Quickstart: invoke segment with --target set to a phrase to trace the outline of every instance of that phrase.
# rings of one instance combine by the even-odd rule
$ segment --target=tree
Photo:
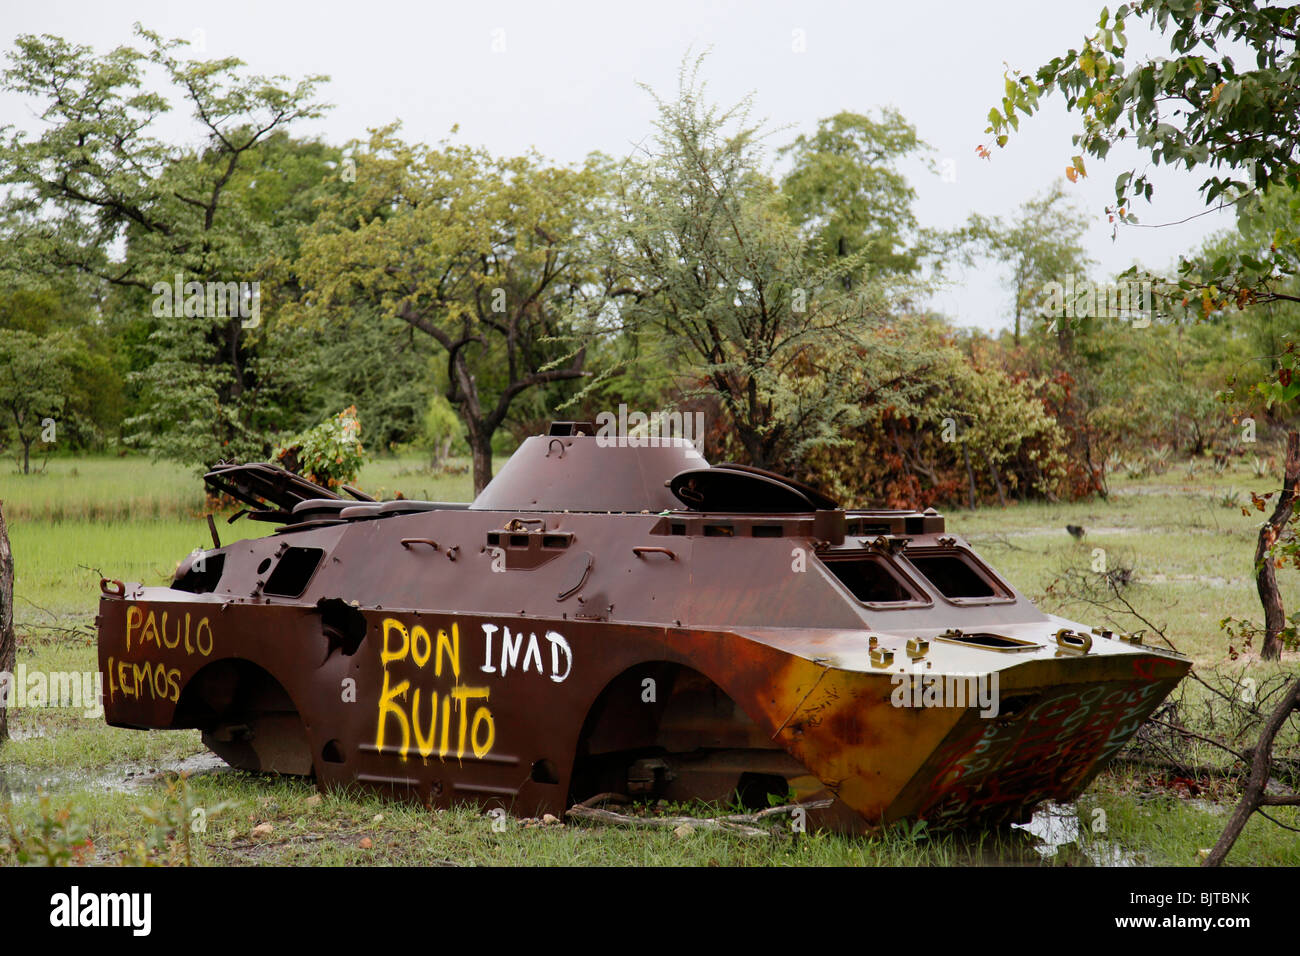
[[[1209,318],[1224,322],[1231,321],[1248,335],[1256,358],[1253,366],[1240,368],[1235,378],[1247,383],[1277,382],[1287,344],[1300,338],[1300,247],[1284,245],[1275,249],[1276,238],[1296,229],[1300,219],[1300,190],[1278,185],[1263,193],[1245,197],[1236,204],[1236,228],[1210,238],[1195,254],[1187,257],[1187,274],[1198,279],[1216,277],[1215,263],[1240,261],[1243,257],[1263,261],[1275,254],[1282,258],[1289,276],[1279,274],[1273,288],[1280,295],[1252,302],[1246,309],[1215,310]],[[1202,303],[1196,302],[1196,312],[1203,313]],[[1284,402],[1280,410],[1287,410]]]
[[[862,421],[871,398],[905,391],[921,359],[899,342],[894,310],[904,293],[918,288],[912,279],[874,279],[853,290],[852,276],[864,275],[879,247],[867,242],[865,225],[825,224],[832,232],[805,230],[791,215],[789,198],[761,167],[761,129],[747,125],[748,101],[726,110],[705,103],[699,61],[683,65],[676,100],[656,99],[659,109],[654,146],[628,161],[621,177],[608,269],[621,328],[636,334],[651,328],[673,364],[701,381],[700,391],[717,396],[750,463],[760,467],[790,467],[812,448],[843,441],[842,430]],[[802,205],[811,222],[819,216],[811,196]],[[803,182],[814,173],[807,161],[794,174]]]
[[[435,394],[431,398],[422,423],[422,427],[418,440],[420,447],[429,452],[429,468],[433,470],[445,467],[454,445],[463,435],[463,426],[455,411],[443,395]]]
[[[1079,110],[1084,128],[1073,140],[1087,154],[1103,159],[1114,144],[1132,136],[1154,163],[1225,170],[1226,175],[1211,174],[1200,186],[1207,204],[1231,200],[1245,191],[1281,184],[1298,185],[1297,144],[1300,133],[1300,64],[1293,55],[1300,38],[1300,6],[1258,6],[1238,0],[1142,0],[1118,7],[1113,18],[1103,9],[1096,33],[1086,38],[1082,48],[1051,60],[1030,76],[1009,72],[1002,104],[989,112],[990,128],[1001,147],[1019,125],[1016,110],[1032,116],[1044,96],[1060,92],[1069,110]],[[1129,65],[1125,26],[1129,18],[1144,19],[1168,35],[1172,57],[1147,57]],[[1131,204],[1139,197],[1149,200],[1155,190],[1144,171],[1130,169],[1116,177],[1116,214],[1119,221],[1136,223]],[[1218,48],[1240,43],[1254,55],[1255,69],[1239,70],[1232,56]],[[1081,157],[1072,159],[1070,177],[1085,173]]]
[[[1067,275],[1085,277],[1092,263],[1081,244],[1086,225],[1080,210],[1070,202],[1059,180],[1045,192],[1023,203],[1012,221],[1008,224],[999,217],[972,216],[970,232],[984,243],[992,257],[1010,268],[1013,294],[1013,344],[1020,346],[1024,319],[1042,316],[1050,296],[1049,283],[1063,283]],[[1056,330],[1063,352],[1067,346],[1070,323],[1067,318],[1057,317]]]
[[[845,111],[819,121],[815,133],[801,136],[777,153],[791,158],[791,168],[780,184],[791,217],[812,236],[811,251],[822,258],[861,256],[862,264],[856,275],[845,275],[844,282],[869,281],[882,275],[916,272],[925,247],[913,206],[917,194],[897,167],[898,162],[929,148],[897,110],[883,109],[877,119]]]
[[[850,507],[920,508],[962,502],[975,509],[982,490],[1005,505],[1008,497],[1052,496],[1063,485],[1066,438],[1039,396],[1044,381],[1015,376],[987,361],[990,350],[978,348],[974,341],[960,342],[940,316],[908,317],[920,330],[907,344],[928,360],[917,372],[918,388],[903,402],[888,394],[866,407],[871,416],[846,434],[852,443],[814,451],[805,474]]]
[[[1153,162],[1211,169],[1200,188],[1207,205],[1241,202],[1257,191],[1300,185],[1300,60],[1294,53],[1300,38],[1300,5],[1265,7],[1227,0],[1141,0],[1118,7],[1113,18],[1103,9],[1096,32],[1081,47],[1044,64],[1032,76],[1008,73],[1001,105],[990,110],[988,130],[1002,147],[1019,124],[1018,111],[1033,116],[1045,96],[1060,93],[1070,109],[1080,111],[1083,127],[1073,140],[1085,154],[1104,159],[1113,145],[1132,136]],[[1177,284],[1186,295],[1200,297],[1203,314],[1262,302],[1300,299],[1285,289],[1300,265],[1300,229],[1293,223],[1277,229],[1267,254],[1220,255],[1204,272],[1196,260],[1182,260]],[[1273,570],[1274,548],[1293,515],[1300,469],[1300,432],[1289,433],[1283,483],[1275,510],[1260,529],[1256,575],[1265,617],[1264,658],[1279,659],[1286,621]],[[1130,64],[1124,28],[1130,18],[1145,19],[1169,36],[1172,57],[1146,57]],[[1112,219],[1120,224],[1138,224],[1131,205],[1138,198],[1150,200],[1155,190],[1145,171],[1133,168],[1117,176]],[[1268,404],[1294,409],[1300,397],[1300,376],[1294,376],[1288,359],[1274,379],[1253,383],[1249,391],[1263,396]],[[1222,46],[1241,44],[1253,54],[1254,69],[1241,70]],[[1071,178],[1087,174],[1083,156],[1078,154],[1067,169]],[[1286,343],[1281,356],[1294,355],[1294,343]]]
[[[277,360],[274,386],[287,394],[280,407],[291,408],[281,424],[284,428],[306,426],[320,417],[321,411],[355,406],[366,429],[368,449],[388,450],[417,439],[430,398],[439,386],[430,370],[435,369],[436,342],[392,315],[384,315],[362,302],[353,310],[337,315],[327,328],[309,323],[270,319],[268,348],[273,348]]]
[[[21,35],[0,80],[0,89],[36,99],[43,126],[38,137],[7,129],[0,141],[0,182],[12,187],[0,215],[23,254],[24,273],[53,280],[74,271],[112,288],[134,292],[124,300],[130,309],[146,307],[160,284],[171,284],[176,274],[199,284],[253,281],[258,267],[275,247],[274,229],[240,200],[241,171],[274,134],[298,120],[318,116],[324,108],[313,100],[318,75],[289,85],[287,78],[244,75],[239,59],[183,60],[177,54],[184,41],[166,40],[136,24],[143,50],[123,45],[103,55],[53,36]],[[140,439],[164,455],[207,464],[225,452],[251,452],[265,445],[252,421],[257,411],[258,371],[242,317],[228,307],[161,317],[152,331],[150,366],[141,372],[145,411],[133,421]],[[164,96],[144,87],[144,69],[154,67],[188,104],[205,140],[201,149],[186,150],[154,132],[157,120],[172,107]]]
[[[6,430],[15,437],[22,449],[21,462],[23,473],[29,474],[31,446],[39,440],[52,444],[60,426],[68,427],[62,416],[72,381],[69,365],[73,362],[73,349],[64,336],[38,337],[29,331],[0,329],[0,412],[4,417]]]
[[[27,277],[20,273],[11,274],[3,267],[4,249],[0,244],[0,301],[0,329],[25,331],[42,338],[54,336],[67,346],[65,367],[69,375],[68,388],[57,429],[57,440],[65,446],[84,447],[100,444],[120,427],[124,411],[123,372],[118,344],[98,316],[94,301],[83,283],[67,282],[52,286],[27,284]]]
[[[460,415],[471,452],[476,490],[481,491],[492,477],[491,441],[520,397],[541,386],[583,378],[585,349],[566,345],[594,295],[590,248],[595,207],[605,183],[596,160],[576,169],[548,165],[535,155],[496,159],[480,149],[443,143],[439,148],[404,144],[390,128],[374,132],[368,144],[354,144],[355,183],[325,201],[292,268],[304,292],[292,314],[328,327],[360,303],[405,323],[437,344],[446,366],[446,398]]]
[[[14,563],[2,506],[0,502],[0,674],[7,675],[7,682],[0,682],[0,743],[9,738],[8,709],[5,703],[10,688],[3,685],[13,680],[16,657],[16,638],[13,626],[13,597]]]
[[[1002,105],[990,111],[990,128],[1001,147],[1019,124],[1016,110],[1032,116],[1044,95],[1059,93],[1081,114],[1083,129],[1073,140],[1088,155],[1105,158],[1112,145],[1132,135],[1155,163],[1178,163],[1189,169],[1207,165],[1213,172],[1201,185],[1206,204],[1239,200],[1251,191],[1300,186],[1300,5],[1263,7],[1239,0],[1140,0],[1117,8],[1114,19],[1103,9],[1096,32],[1076,49],[1041,66],[1033,76],[1008,75]],[[1295,225],[1277,230],[1268,256],[1225,256],[1211,264],[1210,275],[1193,275],[1196,263],[1182,263],[1179,284],[1187,293],[1199,292],[1204,313],[1296,296],[1277,287],[1295,275],[1295,252],[1300,246]],[[1257,586],[1265,613],[1264,657],[1280,659],[1285,617],[1274,573],[1274,547],[1293,516],[1300,479],[1300,431],[1288,433],[1283,485],[1271,517],[1262,525],[1256,551]],[[1273,739],[1300,703],[1299,678],[1282,697],[1253,750],[1250,780],[1234,815],[1205,863],[1213,866],[1223,861],[1247,820],[1261,805],[1300,805],[1300,795],[1266,795]],[[1147,57],[1129,65],[1124,27],[1130,17],[1145,19],[1169,36],[1172,58]],[[1265,394],[1271,403],[1292,405],[1300,396],[1300,365],[1292,342],[1287,344],[1275,379],[1256,383],[1253,390]],[[1117,177],[1115,217],[1121,224],[1137,222],[1129,207],[1137,196],[1149,200],[1154,190],[1144,172],[1130,168]],[[1240,70],[1223,46],[1241,43],[1253,56],[1254,69]],[[1075,156],[1070,167],[1075,176],[1085,172],[1082,156]]]

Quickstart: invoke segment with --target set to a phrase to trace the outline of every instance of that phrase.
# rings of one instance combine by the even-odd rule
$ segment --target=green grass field
[[[1053,855],[1022,830],[970,837],[938,836],[899,828],[867,840],[818,835],[753,839],[703,830],[691,833],[509,824],[503,833],[468,808],[436,813],[366,797],[331,794],[321,798],[303,781],[249,775],[213,766],[194,731],[144,732],[115,729],[67,708],[28,709],[13,711],[14,739],[0,748],[0,799],[10,798],[0,819],[0,847],[10,820],[12,847],[34,845],[37,822],[70,810],[46,845],[93,840],[88,859],[106,863],[174,858],[179,849],[152,840],[169,817],[198,806],[208,823],[189,851],[193,862],[216,864],[293,863],[543,864],[829,864],[1080,863],[1195,864],[1198,850],[1212,845],[1234,800],[1233,781],[1214,779],[1172,789],[1159,773],[1120,762],[1100,777],[1069,814],[1079,833]],[[1258,519],[1230,503],[1276,487],[1277,477],[1259,476],[1243,461],[1219,475],[1204,467],[1194,475],[1177,466],[1162,475],[1113,479],[1110,499],[1070,504],[1033,503],[948,513],[948,529],[967,538],[997,570],[1048,612],[1129,631],[1141,625],[1127,615],[1095,606],[1068,585],[1091,568],[1101,548],[1108,569],[1131,569],[1125,597],[1202,668],[1246,673],[1260,680],[1296,669],[1294,654],[1281,666],[1261,664],[1248,653],[1231,662],[1220,619],[1260,616],[1250,568]],[[100,576],[165,584],[179,559],[195,547],[210,545],[200,479],[191,470],[137,458],[52,458],[41,475],[0,474],[0,492],[15,554],[19,662],[32,669],[94,671],[93,623]],[[473,495],[469,473],[432,474],[415,459],[385,459],[367,465],[358,484],[374,495],[466,501]],[[1255,818],[1228,860],[1235,864],[1300,864],[1300,835]],[[270,532],[268,525],[243,521],[232,527],[218,520],[223,540]],[[167,789],[172,770],[197,769],[182,795]],[[1295,574],[1280,574],[1288,609],[1300,602]],[[1300,811],[1276,810],[1277,820],[1300,827]],[[1082,542],[1065,533],[1066,523],[1086,528]]]
[[[1227,643],[1217,624],[1226,616],[1245,617],[1260,615],[1253,575],[1253,557],[1259,517],[1243,515],[1239,505],[1227,506],[1223,498],[1233,489],[1242,503],[1249,502],[1249,491],[1264,493],[1281,482],[1237,473],[1178,482],[1169,474],[1153,479],[1113,481],[1110,499],[1068,504],[1033,503],[947,514],[948,527],[965,537],[1002,573],[1046,610],[1079,620],[1133,630],[1136,622],[1098,614],[1085,604],[1048,589],[1070,570],[1091,571],[1096,549],[1103,549],[1106,569],[1129,568],[1134,572],[1126,596],[1164,628],[1179,649],[1205,664],[1227,660]],[[1280,574],[1279,581],[1289,606],[1300,596],[1295,578]],[[1078,542],[1065,531],[1067,523],[1085,528],[1085,537]]]

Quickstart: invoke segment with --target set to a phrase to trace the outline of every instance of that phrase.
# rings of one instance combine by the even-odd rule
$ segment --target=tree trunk
[[[492,462],[491,435],[487,434],[482,429],[474,428],[469,430],[468,441],[471,450],[475,495],[480,494],[492,479]]]
[[[448,460],[453,439],[449,437],[445,439],[439,444],[435,442],[431,449],[431,453],[430,466],[431,470],[436,470],[445,466]]]
[[[964,441],[962,444],[963,456],[969,484],[968,490],[969,494],[969,506],[971,510],[975,510],[977,506],[976,485],[968,447]]]
[[[1058,350],[1063,360],[1072,357],[1074,335],[1070,323],[1070,316],[1061,316],[1056,319]]]
[[[999,501],[1001,507],[1006,507],[1006,502],[1003,485],[1000,478],[1000,474],[996,465],[991,459],[987,459],[991,477],[994,483],[997,493]]]
[[[1250,773],[1240,802],[1212,850],[1203,863],[1204,866],[1217,866],[1222,863],[1253,813],[1262,806],[1300,805],[1300,797],[1270,794],[1266,792],[1272,766],[1272,749],[1274,740],[1293,710],[1300,708],[1300,678],[1291,684],[1283,694],[1282,699],[1261,730],[1260,738],[1248,754],[1251,759]],[[1293,432],[1289,439],[1295,439]],[[1291,440],[1289,448],[1295,445]]]
[[[8,687],[14,676],[16,657],[16,638],[13,628],[13,585],[14,569],[12,555],[1,503],[0,504],[0,674],[7,675],[4,687]],[[0,743],[9,737],[8,711],[4,704],[4,699],[0,695]]]
[[[1275,568],[1269,552],[1273,544],[1281,535],[1292,514],[1296,496],[1297,484],[1300,479],[1300,433],[1293,431],[1288,434],[1283,486],[1273,513],[1260,529],[1255,558],[1257,574],[1257,589],[1264,612],[1265,633],[1261,654],[1263,660],[1280,660],[1282,644],[1280,636],[1286,622],[1282,598],[1277,584]]]
[[[772,466],[769,462],[769,457],[762,437],[756,429],[740,419],[739,415],[733,414],[734,430],[749,459],[748,464],[754,467],[770,470]]]
[[[30,442],[23,442],[23,474],[25,475],[30,474]]]
[[[1094,463],[1092,452],[1092,446],[1086,428],[1081,430],[1085,459],[1085,464],[1087,468],[1091,488],[1104,498],[1108,498],[1108,486],[1106,480],[1106,467],[1104,462],[1099,466]]]
[[[440,443],[435,440],[430,449],[430,460],[429,462],[430,470],[435,470],[444,467],[449,456],[450,447],[452,442],[452,438],[447,438]]]

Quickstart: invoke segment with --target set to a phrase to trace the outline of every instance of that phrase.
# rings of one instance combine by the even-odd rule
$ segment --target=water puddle
[[[31,739],[41,739],[49,736],[47,729],[43,726],[38,725],[33,727],[21,727],[11,725],[9,735],[11,740],[15,741],[19,741]]]
[[[217,755],[204,751],[167,764],[142,763],[128,764],[94,773],[61,770],[53,768],[37,770],[0,764],[0,801],[19,802],[35,798],[42,792],[53,795],[77,790],[100,789],[123,793],[137,793],[160,782],[168,775],[186,772],[191,778],[200,774],[231,772],[231,768]]]
[[[1063,854],[1078,855],[1093,866],[1124,867],[1140,865],[1134,855],[1118,846],[1085,831],[1076,806],[1046,803],[1038,807],[1028,824],[1013,824],[1013,829],[1023,832],[1035,840],[1033,847],[1042,859],[1054,859]]]

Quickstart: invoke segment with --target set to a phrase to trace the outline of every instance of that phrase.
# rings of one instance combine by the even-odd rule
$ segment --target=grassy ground
[[[1080,503],[1034,503],[947,513],[948,528],[967,538],[997,569],[1046,610],[1093,624],[1106,624],[1126,630],[1135,630],[1136,621],[1102,613],[1064,592],[1069,572],[1089,571],[1101,548],[1107,570],[1125,568],[1134,572],[1125,596],[1166,631],[1179,649],[1203,664],[1226,661],[1228,644],[1218,626],[1223,617],[1258,617],[1259,607],[1253,579],[1253,556],[1260,518],[1257,513],[1242,515],[1251,490],[1261,494],[1280,486],[1280,478],[1258,478],[1243,466],[1219,476],[1208,470],[1190,481],[1182,470],[1139,480],[1112,478],[1110,498]],[[1295,576],[1283,574],[1278,579],[1288,608],[1300,597]],[[1067,524],[1084,528],[1083,539],[1077,541],[1065,531]]]
[[[0,494],[16,560],[15,602],[18,626],[69,625],[93,618],[100,576],[160,585],[169,581],[179,560],[196,547],[211,547],[202,482],[198,472],[172,463],[106,456],[50,459],[41,473],[27,475],[0,469]],[[472,478],[466,466],[453,473],[430,473],[419,460],[389,458],[367,463],[357,484],[375,497],[391,497],[400,492],[409,499],[464,501],[472,499]],[[217,526],[223,540],[260,536],[275,530],[271,525],[244,520],[231,527],[218,515]]]
[[[0,465],[0,501],[4,501],[6,518],[11,524],[33,520],[44,522],[132,520],[202,517],[205,500],[200,471],[168,462],[154,462],[142,457],[85,456],[51,458],[29,476]],[[390,457],[367,462],[357,483],[361,489],[379,498],[401,491],[406,497],[430,500],[469,500],[472,496],[472,478],[466,463],[457,463],[451,472],[432,474],[419,459]]]
[[[85,788],[49,798],[45,809],[69,808],[65,844],[91,839],[85,862],[180,861],[185,849],[154,837],[158,819],[203,821],[188,853],[191,862],[212,865],[791,865],[951,866],[956,865],[1193,865],[1199,860],[1198,850],[1212,846],[1223,823],[1220,813],[1192,807],[1175,796],[1100,791],[1081,800],[1076,812],[1083,823],[1069,842],[1055,849],[1018,828],[996,833],[935,835],[898,826],[873,837],[847,838],[823,833],[747,838],[699,829],[693,831],[612,829],[509,820],[499,833],[489,818],[468,809],[429,812],[420,807],[339,793],[320,794],[306,781],[273,779],[231,771],[200,772],[184,784],[185,792],[150,779],[136,790],[92,793]],[[1261,819],[1250,823],[1234,854],[1234,862],[1262,865],[1295,865],[1295,849],[1276,839],[1276,828]],[[32,800],[11,810],[16,824],[30,826],[42,807]],[[670,807],[706,815],[710,807]],[[1104,813],[1106,832],[1091,832]]]
[[[181,858],[218,865],[259,863],[564,864],[818,864],[1109,863],[1187,865],[1214,842],[1236,793],[1231,780],[1180,780],[1131,764],[1118,764],[1096,781],[1077,806],[1061,810],[1066,832],[1042,842],[1021,831],[963,837],[895,829],[872,839],[787,834],[759,840],[713,832],[631,831],[507,822],[504,832],[467,808],[439,813],[349,794],[319,795],[304,781],[258,777],[216,766],[194,732],[141,732],[109,728],[99,719],[65,707],[14,711],[15,738],[0,750],[0,818],[0,846],[9,830],[10,859],[57,857],[75,846],[86,861],[119,862]],[[1258,519],[1231,502],[1276,487],[1277,480],[1240,463],[1217,475],[1209,468],[1113,480],[1110,499],[1074,504],[1024,504],[948,514],[948,529],[968,538],[990,563],[1045,609],[1083,622],[1133,630],[1142,623],[1091,602],[1098,596],[1073,587],[1103,549],[1107,568],[1131,570],[1124,595],[1204,670],[1220,668],[1267,680],[1296,666],[1263,665],[1248,654],[1230,661],[1220,619],[1259,616],[1250,567]],[[92,629],[100,576],[165,584],[182,555],[209,542],[200,481],[186,469],[135,458],[52,459],[41,475],[0,474],[0,490],[15,552],[19,663],[49,671],[93,671],[96,667]],[[359,484],[375,495],[462,501],[472,497],[469,473],[431,474],[416,460],[387,459],[367,465]],[[1229,859],[1240,865],[1300,864],[1300,836],[1256,817]],[[243,521],[231,528],[218,521],[223,536],[267,533],[269,526]],[[165,834],[184,833],[197,818],[203,823],[188,851]],[[1300,601],[1293,574],[1280,575],[1288,608]],[[1278,810],[1278,820],[1300,826],[1300,811]],[[1086,528],[1082,542],[1065,533],[1066,523]],[[195,774],[178,787],[173,771],[189,768]]]

